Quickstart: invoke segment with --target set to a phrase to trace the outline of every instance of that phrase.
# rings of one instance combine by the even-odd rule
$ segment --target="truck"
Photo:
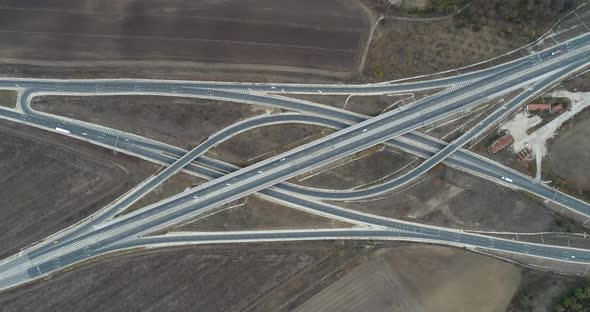
[[[561,50],[559,49],[554,51],[550,54],[553,56],[558,54],[561,53]]]
[[[506,177],[502,176],[501,179],[507,182],[512,183],[513,181],[513,179]]]
[[[72,132],[70,131],[69,130],[58,127],[56,127],[55,130],[61,133],[68,134],[69,134]]]

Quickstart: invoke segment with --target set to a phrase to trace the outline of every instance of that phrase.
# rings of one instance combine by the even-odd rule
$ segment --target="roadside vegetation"
[[[362,80],[375,81],[391,80],[438,72],[463,67],[500,56],[530,43],[550,29],[560,17],[571,11],[579,3],[573,0],[563,1],[526,1],[474,0],[470,1],[452,0],[415,1],[411,7],[410,1],[405,1],[399,6],[381,4],[389,1],[364,0],[377,14],[385,16],[375,31],[367,56]],[[512,58],[522,56],[521,52],[512,54]]]
[[[549,1],[551,0],[533,1],[514,0],[506,1],[494,0],[490,1],[480,0],[472,0],[469,7],[454,16],[455,26],[459,28],[466,27],[477,32],[483,27],[489,25],[495,25],[498,36],[520,41],[525,40],[532,41],[536,39],[563,14],[573,9],[577,3],[573,0]]]
[[[460,9],[469,3],[469,0],[433,0],[429,2],[431,3],[426,3],[426,5],[416,5],[410,1],[405,1],[400,8],[403,12],[424,17],[430,17],[443,16],[455,13]]]
[[[559,301],[553,307],[550,311],[559,312],[575,312],[590,311],[590,281],[586,280],[583,284],[570,291]]]
[[[428,1],[420,0],[405,0],[397,7],[393,6],[389,8],[390,12],[396,14],[411,14],[422,17],[437,17],[450,15],[461,12],[464,16],[459,16],[459,19],[468,15],[472,15],[477,18],[486,18],[501,19],[519,24],[524,23],[543,23],[560,15],[560,12],[566,11],[572,9],[584,1],[576,0],[540,0],[536,1],[520,0],[432,0]]]
[[[0,106],[1,106],[9,108],[13,108],[12,109],[16,107],[17,96],[18,94],[16,91],[12,90],[0,90]]]
[[[532,269],[524,268],[521,272],[521,282],[518,290],[514,295],[509,306],[506,310],[508,312],[521,312],[542,311],[553,312],[552,308],[558,303],[562,295],[581,283],[574,278],[566,276],[559,275]]]

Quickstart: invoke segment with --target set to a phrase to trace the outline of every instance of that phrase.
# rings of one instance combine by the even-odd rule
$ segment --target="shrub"
[[[376,69],[374,73],[374,76],[377,78],[381,78],[385,75],[384,74],[383,70],[379,69]]]

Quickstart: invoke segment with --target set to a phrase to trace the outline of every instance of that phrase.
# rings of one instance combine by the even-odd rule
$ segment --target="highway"
[[[573,65],[573,67],[565,69],[536,83],[509,101],[500,106],[496,111],[489,115],[479,123],[450,144],[447,145],[430,157],[416,168],[409,172],[399,177],[369,188],[341,191],[336,191],[324,190],[320,191],[308,188],[299,191],[300,194],[322,199],[341,200],[354,200],[372,197],[388,192],[392,191],[413,181],[439,163],[473,139],[476,138],[521,107],[521,105],[531,98],[537,95],[543,90],[552,84],[552,82],[558,78],[567,74],[578,65]]]
[[[311,117],[292,114],[283,114],[285,115],[266,116],[263,118],[257,118],[253,120],[258,122],[247,122],[255,127],[267,124],[273,124],[279,121],[288,122],[311,122],[322,125],[330,126],[330,122],[335,127],[345,127],[345,124],[332,120],[315,117]],[[498,168],[495,164],[491,164],[495,167],[488,172],[489,176],[496,177],[499,181],[501,176],[507,176],[515,178],[515,183],[519,183],[521,180],[527,182],[532,180],[526,176],[520,177],[521,175],[508,168],[503,169],[502,167]],[[209,179],[219,178],[221,174],[214,171],[207,171],[195,165],[189,165],[190,172],[199,174],[201,177],[205,173]],[[418,155],[427,158],[435,154],[426,150],[421,150],[407,145],[405,149],[411,150]],[[274,191],[266,190],[260,192],[276,201],[281,195]],[[290,184],[284,183],[275,187],[279,192],[286,190],[289,192],[294,192]],[[452,159],[448,159],[447,164],[457,167],[457,163]],[[354,223],[356,220],[349,219],[338,216],[341,220]],[[161,161],[170,161],[170,158],[162,158],[160,154]],[[478,171],[478,167],[471,167],[470,170]],[[227,169],[227,167],[216,168],[222,171]],[[219,162],[207,162],[212,166]],[[292,204],[292,202],[286,201],[285,204]],[[474,161],[480,160],[478,155]],[[222,131],[225,133],[231,133],[231,131]],[[283,195],[282,200],[286,199]],[[538,185],[543,187],[543,185]]]
[[[86,254],[80,251],[70,254],[69,258],[58,261],[45,262],[35,269],[31,269],[28,274],[33,278],[42,272],[50,272],[60,268],[67,261],[79,261],[110,252],[121,251],[129,248],[167,246],[179,244],[198,244],[277,241],[333,239],[379,239],[424,242],[448,245],[473,249],[478,248],[520,254],[548,259],[578,263],[590,263],[590,251],[588,250],[520,242],[442,228],[389,220],[316,202],[318,210],[322,210],[329,214],[330,210],[342,216],[347,216],[356,220],[362,220],[372,225],[372,229],[301,230],[240,232],[226,233],[174,233],[161,236],[146,237],[125,241],[117,245],[110,245],[98,248],[90,248]],[[310,203],[303,203],[307,207],[311,207]]]
[[[366,119],[362,116],[358,116],[349,112],[306,104],[298,103],[299,105],[293,104],[293,100],[287,100],[281,99],[277,100],[264,97],[258,97],[255,102],[262,103],[266,102],[268,105],[296,110],[307,113],[315,114],[337,118],[343,120],[353,121],[357,122]],[[337,198],[347,199],[358,198],[366,196],[372,196],[373,192],[368,190],[357,194],[349,194],[347,198],[346,195],[339,192],[328,192],[307,191],[301,188],[299,192],[304,192],[309,196],[315,196],[319,198],[332,199],[339,199]],[[569,200],[580,207],[584,207],[585,203],[576,202],[576,200],[567,196],[558,196],[557,201],[561,204]],[[540,194],[545,194],[544,198],[551,200],[555,198],[553,192],[550,194],[549,190],[545,189]],[[431,140],[431,142],[425,142],[434,148],[440,144]],[[385,191],[391,187],[384,185],[380,185],[378,189]],[[151,143],[147,148],[158,149],[162,148],[154,146],[155,143]],[[237,96],[234,94],[225,94],[226,99],[230,96]],[[484,161],[480,159],[475,159],[475,163]],[[177,150],[167,152],[178,154]],[[465,157],[458,157],[460,162]],[[34,114],[30,111],[27,111],[29,115]],[[471,157],[470,163],[473,163],[473,157]],[[419,138],[424,142],[426,138]],[[514,185],[520,188],[521,185]],[[409,134],[404,137],[410,137]],[[396,185],[392,181],[392,185]],[[26,96],[21,97],[26,99]],[[28,105],[23,106],[28,108]],[[522,188],[527,190],[527,187]],[[416,138],[417,136],[410,136]],[[576,210],[581,211],[581,209]]]
[[[294,241],[307,240],[334,240],[345,239],[388,240],[411,241],[441,244],[448,242],[455,242],[455,246],[460,247],[477,248],[484,245],[486,250],[492,250],[505,252],[513,251],[531,256],[537,256],[541,258],[557,260],[569,260],[573,262],[587,263],[590,259],[590,253],[584,249],[569,248],[536,244],[529,244],[511,240],[495,239],[482,235],[462,235],[458,233],[448,233],[433,229],[425,233],[422,228],[413,229],[409,227],[403,230],[391,228],[385,229],[358,229],[304,230],[260,231],[247,231],[214,233],[176,233],[140,238],[136,240],[124,243],[115,251],[130,248],[179,245],[249,242]]]
[[[319,117],[309,116],[293,113],[284,113],[286,114],[268,115],[264,115],[252,118],[233,124],[209,137],[195,148],[170,164],[162,171],[143,182],[117,200],[89,218],[84,224],[80,224],[75,230],[69,233],[67,237],[60,237],[62,243],[68,242],[70,238],[77,237],[82,234],[100,228],[105,223],[123,211],[149,192],[154,189],[166,180],[184,168],[211,148],[239,134],[249,130],[254,129],[262,125],[270,125],[284,123],[296,123],[313,124],[335,128],[342,126],[340,122]],[[209,171],[207,177],[211,178]]]
[[[252,179],[256,175],[256,188],[264,187],[289,178],[304,171],[358,151],[387,139],[391,136],[398,135],[404,131],[413,130],[425,117],[427,122],[448,114],[447,105],[424,114],[423,107],[428,101],[417,104],[401,112],[392,112],[384,114],[341,131],[335,134],[306,145],[283,155],[278,159],[271,159],[269,164],[262,162],[249,168],[243,176],[239,176],[239,171],[217,180],[215,184],[200,192],[195,191],[192,197],[187,195],[181,200],[177,199],[172,205],[177,206],[180,202],[193,201],[199,202],[202,197],[207,196],[215,198],[212,194],[234,184],[229,182]],[[477,102],[473,97],[466,97],[464,102],[457,102],[450,104],[451,110]],[[503,89],[508,85],[513,85],[515,81],[507,81],[494,88],[488,88],[481,96],[486,97],[497,88]],[[518,79],[528,79],[539,76],[535,71],[518,77]],[[274,173],[275,167],[279,168],[274,176],[268,181],[264,181],[263,176],[268,172]],[[158,213],[159,209],[152,209],[140,218],[148,217]],[[233,196],[228,196],[222,201],[215,201],[218,205],[233,200]],[[241,194],[238,187],[234,187],[225,193],[232,192],[243,195],[248,193]],[[360,144],[356,143],[358,137],[363,138]],[[409,120],[404,120],[403,115],[408,116]],[[586,62],[585,57],[578,62]],[[441,97],[450,96],[452,92]],[[572,66],[579,66],[574,62]],[[282,163],[286,158],[290,160]],[[397,121],[402,118],[402,122]]]
[[[90,233],[86,233],[68,242],[40,252],[34,251],[0,265],[5,271],[0,275],[4,288],[19,279],[36,277],[136,240],[143,235],[181,221],[194,215],[257,191],[266,192],[265,188],[274,185],[298,174],[323,165],[339,158],[407,133],[423,125],[439,119],[535,81],[552,81],[588,63],[589,57],[583,52],[567,53],[567,57],[538,64],[531,63],[530,58],[522,64],[515,62],[494,75],[482,78],[463,87],[438,94],[407,106],[400,110],[392,111],[364,121],[316,141],[304,145],[291,151],[220,177],[193,189],[103,224]],[[427,232],[425,226],[417,225],[422,231],[422,237],[436,235],[448,242],[455,240],[465,240],[461,244],[483,247],[496,244],[492,238],[485,237],[486,243],[470,234],[459,233],[455,231],[438,229]],[[207,144],[202,144],[166,169],[166,174],[157,176],[145,183],[151,187],[140,186],[137,194],[141,194],[161,182],[159,179],[179,170],[207,150]],[[138,137],[136,143],[124,140],[121,144],[140,157],[145,151],[158,153],[158,143]],[[72,125],[63,123],[64,128],[107,146],[106,136],[100,132],[104,128],[97,128],[96,133],[80,132],[87,129],[72,129]],[[14,113],[13,118],[7,113],[2,112],[3,117],[19,119],[26,122],[53,128],[55,124],[42,125],[46,120],[40,115]],[[459,149],[462,144],[442,146],[432,162],[438,162]],[[227,91],[205,90],[207,96],[216,96]],[[211,138],[207,141],[211,147],[216,140]],[[302,198],[292,198],[292,202],[302,202]],[[399,229],[403,223],[398,222],[394,224]],[[237,131],[233,129],[220,138]],[[360,215],[350,215],[357,221]],[[585,260],[586,255],[581,255],[580,261]],[[338,119],[347,118],[344,113]],[[562,252],[559,259],[565,259]],[[303,88],[297,92],[306,92]],[[26,267],[26,274],[21,270]],[[470,135],[479,132],[474,130]],[[308,201],[305,205],[313,205]],[[248,97],[253,95],[243,94]]]
[[[308,190],[301,188],[298,191],[310,196],[315,196],[319,198],[330,199],[347,199],[358,198],[366,196],[372,196],[377,190],[386,191],[392,187],[389,186],[397,184],[393,182],[389,185],[380,185],[376,190],[369,190],[359,191],[355,194],[342,194],[339,192],[320,191]],[[343,119],[342,115],[346,115],[346,119],[350,121],[357,121],[362,120],[365,118],[348,112],[331,109],[319,108],[315,106],[308,105],[304,108],[282,103],[287,100],[283,100],[280,104],[275,103],[269,104],[275,107],[279,107],[295,109],[307,113],[316,113],[336,118]],[[417,135],[411,135],[409,134],[403,137],[410,137],[415,141],[417,137],[423,144],[426,139]],[[434,148],[439,148],[441,142],[435,142],[431,140],[430,142],[425,142]],[[474,159],[473,155],[469,155],[469,163],[476,163],[484,161],[480,159]],[[563,199],[575,202],[576,200],[570,197],[561,197],[560,195],[559,200]],[[553,199],[554,194],[553,193],[549,196],[543,196],[549,199]],[[576,202],[580,207],[584,207],[585,203]],[[465,156],[463,155],[458,158],[460,162]],[[549,194],[545,188],[542,193]],[[171,153],[177,153],[177,151],[167,151]],[[401,144],[393,144],[399,146]],[[527,187],[523,187],[523,189],[527,189]],[[153,143],[151,148],[154,148]],[[519,187],[521,185],[514,185]],[[335,110],[337,114],[334,114]],[[459,154],[465,154],[460,152]]]
[[[119,219],[117,222],[104,227],[94,233],[95,238],[103,232],[111,231],[117,227],[120,231],[137,221],[141,221],[142,226],[124,233],[124,237],[143,234],[151,223],[144,220],[158,217],[161,211],[174,207],[176,211],[163,217],[166,220],[152,221],[162,227],[178,218],[185,218],[185,213],[215,205],[220,205],[298,174],[311,168],[355,152],[385,140],[402,132],[398,129],[409,130],[403,126],[414,128],[421,121],[411,120],[397,122],[399,112],[390,112],[343,130],[336,134],[303,146],[292,151],[231,174],[215,180],[212,184],[208,184],[178,198],[172,198],[159,204],[156,209],[149,205],[146,209]],[[426,101],[422,105],[418,104],[400,113],[423,121],[423,118],[438,118],[446,113],[447,107],[435,109],[427,114],[420,110]],[[497,88],[504,88],[508,85],[514,85],[514,81],[507,81],[494,88],[487,88],[482,96],[486,97]],[[517,81],[539,76],[536,72],[533,72],[518,76]],[[473,97],[467,97],[463,103],[473,103]],[[234,180],[238,182],[245,181],[243,186],[234,184]],[[92,237],[82,237],[88,241],[92,241]],[[553,64],[552,70],[560,64]],[[580,62],[585,62],[586,58],[581,58]],[[178,209],[183,205],[188,205],[183,209]],[[360,137],[361,144],[356,144]],[[289,161],[282,162],[288,157]],[[457,102],[450,105],[457,106]],[[267,180],[262,178],[268,176]]]

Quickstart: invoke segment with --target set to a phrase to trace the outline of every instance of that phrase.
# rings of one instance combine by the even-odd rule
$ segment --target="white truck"
[[[61,133],[68,134],[69,134],[72,132],[70,131],[69,130],[58,127],[56,127],[55,130]]]
[[[513,181],[513,179],[502,176],[501,179],[507,182],[512,183]]]

